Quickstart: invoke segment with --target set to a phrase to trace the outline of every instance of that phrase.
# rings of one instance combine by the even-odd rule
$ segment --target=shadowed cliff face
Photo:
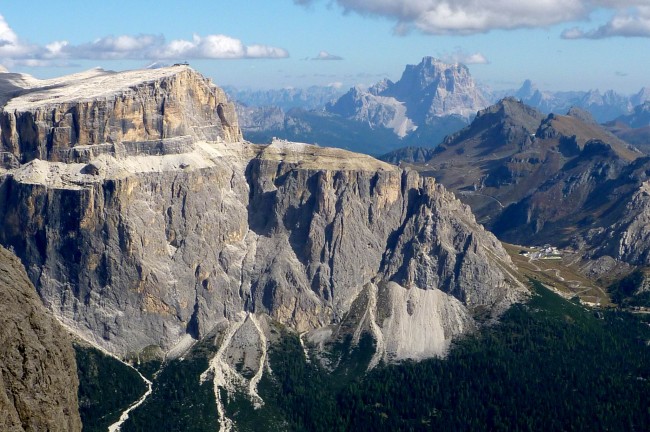
[[[65,162],[34,160],[4,172],[0,185],[0,243],[12,245],[24,262],[46,305],[63,321],[108,350],[121,355],[155,344],[169,350],[187,334],[199,339],[224,319],[237,320],[242,311],[264,313],[302,333],[342,321],[355,301],[369,309],[363,324],[378,338],[386,331],[386,354],[400,358],[442,354],[452,337],[471,329],[474,310],[485,309],[498,313],[520,295],[520,285],[512,278],[513,265],[495,238],[477,225],[469,210],[434,182],[365,156],[341,150],[277,141],[266,147],[239,141],[238,129],[208,141],[196,135],[181,142],[152,140],[137,146],[117,142],[106,152],[100,143],[84,147],[84,157]],[[416,318],[436,326],[435,336],[421,335],[417,347],[408,341],[394,342]],[[197,125],[185,117],[178,122],[188,129]],[[378,307],[391,309],[379,321]],[[433,303],[441,313],[424,313]],[[414,289],[436,295],[408,295]],[[425,347],[435,337],[435,350]],[[390,282],[389,292],[379,288]]]
[[[81,425],[77,405],[77,390],[78,384],[74,354],[70,340],[65,332],[43,307],[19,260],[5,249],[0,247],[0,335],[0,429],[4,431],[37,431],[50,430],[81,431]]]

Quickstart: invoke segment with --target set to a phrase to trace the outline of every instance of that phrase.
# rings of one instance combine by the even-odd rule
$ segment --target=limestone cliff
[[[0,247],[0,404],[0,431],[81,431],[81,425],[77,405],[77,389],[78,385],[74,353],[70,339],[58,323],[49,314],[43,306],[18,259],[5,249]]]
[[[120,151],[120,144],[129,148],[149,142],[163,142],[167,139],[188,136],[196,139],[233,141],[241,138],[233,105],[228,102],[225,93],[200,75],[185,66],[177,66],[172,68],[114,73],[98,70],[45,81],[21,81],[6,77],[4,99],[9,98],[0,115],[0,124],[2,143],[1,151],[11,155],[22,164],[35,159],[67,162],[78,158],[85,146],[102,145],[92,151]]]
[[[0,243],[14,246],[46,304],[59,319],[118,356],[155,344],[167,350],[189,337],[200,338],[225,319],[235,323],[243,311],[266,315],[301,332],[329,328],[345,320],[355,302],[367,311],[359,325],[360,331],[370,331],[378,342],[378,352],[387,358],[423,357],[442,354],[453,337],[472,329],[474,312],[499,312],[519,296],[522,288],[513,276],[513,264],[496,239],[477,224],[468,209],[437,183],[371,158],[342,150],[278,141],[266,147],[243,142],[227,102],[214,95],[222,94],[189,68],[178,67],[161,70],[154,80],[110,90],[111,108],[116,95],[126,110],[107,109],[108,126],[97,132],[94,110],[79,108],[95,104],[86,97],[58,102],[46,91],[32,107],[19,96],[6,103],[2,133],[5,150],[17,160],[0,175]],[[58,126],[49,120],[71,108],[79,114],[66,138],[53,144]],[[86,78],[70,84],[64,95],[95,93],[83,89]],[[32,129],[19,127],[21,117],[38,118]],[[117,82],[127,82],[137,71],[111,77]],[[176,112],[167,108],[168,100],[177,100]]]

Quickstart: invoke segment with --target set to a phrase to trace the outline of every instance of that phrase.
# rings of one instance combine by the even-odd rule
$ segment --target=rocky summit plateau
[[[206,375],[215,380],[215,388],[228,388],[223,376],[239,376],[226,382],[249,382],[251,399],[256,400],[255,386],[262,374],[272,326],[279,324],[325,350],[329,341],[349,335],[354,346],[366,334],[374,341],[371,367],[380,362],[443,356],[454,338],[478,328],[478,315],[496,317],[527,293],[510,258],[497,239],[476,222],[470,210],[434,180],[366,156],[341,150],[279,140],[264,146],[243,141],[234,107],[222,90],[186,65],[116,73],[99,70],[43,81],[19,74],[0,73],[3,107],[0,116],[0,243],[18,255],[48,312],[80,339],[121,359],[153,350],[173,359],[210,334],[221,333],[221,344]],[[241,353],[255,373],[251,378],[232,371]]]

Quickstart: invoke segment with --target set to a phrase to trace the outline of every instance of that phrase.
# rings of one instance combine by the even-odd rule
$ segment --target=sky
[[[43,79],[97,67],[112,70],[143,68],[154,62],[169,64],[185,61],[219,85],[258,89],[331,85],[347,87],[372,84],[384,78],[397,81],[406,64],[417,64],[424,56],[432,56],[451,63],[461,62],[467,65],[476,81],[495,90],[518,88],[525,79],[530,79],[542,90],[614,90],[629,95],[650,84],[650,0],[257,0],[235,1],[202,0],[182,1],[160,0],[115,0],[108,2],[69,0],[58,2],[35,0],[24,2],[4,0],[0,2],[0,64],[12,72],[24,72]]]

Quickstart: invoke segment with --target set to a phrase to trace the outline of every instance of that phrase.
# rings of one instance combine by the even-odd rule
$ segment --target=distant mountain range
[[[431,57],[425,57],[419,64],[406,66],[401,78],[396,82],[383,80],[367,89],[356,86],[335,100],[325,103],[321,93],[314,89],[301,95],[306,97],[300,105],[290,93],[292,105],[290,111],[286,92],[259,93],[255,95],[231,92],[231,96],[243,106],[238,109],[243,132],[246,138],[256,142],[268,142],[273,137],[331,145],[376,155],[410,144],[434,146],[447,135],[467,125],[478,110],[487,106],[489,102],[485,94],[475,83],[466,66],[459,64],[447,64]],[[282,109],[281,111],[270,109],[269,104]],[[327,129],[327,125],[337,126],[338,130]],[[272,100],[270,96],[277,97],[278,101]]]
[[[491,93],[491,100],[495,102],[504,97],[513,96],[528,105],[548,114],[552,112],[557,113],[566,112],[572,107],[579,107],[589,112],[597,122],[602,123],[613,120],[620,116],[632,113],[635,106],[650,100],[650,88],[642,88],[638,93],[628,96],[620,94],[612,90],[608,90],[602,93],[598,90],[582,91],[571,91],[557,92],[540,90],[530,80],[526,80],[518,90],[508,90]]]
[[[240,89],[230,86],[223,87],[229,97],[240,104],[250,107],[276,107],[288,112],[291,108],[314,109],[321,108],[330,102],[337,99],[344,94],[344,89],[339,86],[333,85],[329,86],[312,86],[303,89],[299,88],[290,88],[263,90]]]
[[[650,100],[650,88],[644,88],[635,94],[627,96],[608,90],[602,93],[598,90],[557,92],[540,90],[528,79],[517,89],[491,92],[475,82],[466,66],[459,64],[448,64],[432,57],[425,57],[417,65],[407,65],[400,79],[396,82],[385,79],[368,88],[354,87],[343,93],[341,89],[333,86],[261,91],[226,89],[231,98],[237,102],[240,124],[245,137],[254,142],[265,143],[276,137],[340,147],[373,155],[377,155],[404,147],[436,147],[446,136],[466,127],[478,111],[506,97],[513,97],[545,114],[567,112],[572,108],[579,108],[589,113],[597,123],[618,121],[610,126],[610,130],[621,138],[644,149],[650,129],[640,131],[620,118],[635,114],[635,108]]]
[[[636,146],[646,154],[650,154],[650,99],[642,104],[635,107],[631,114],[621,116],[614,120],[605,124],[605,127],[614,134],[627,142]]]

